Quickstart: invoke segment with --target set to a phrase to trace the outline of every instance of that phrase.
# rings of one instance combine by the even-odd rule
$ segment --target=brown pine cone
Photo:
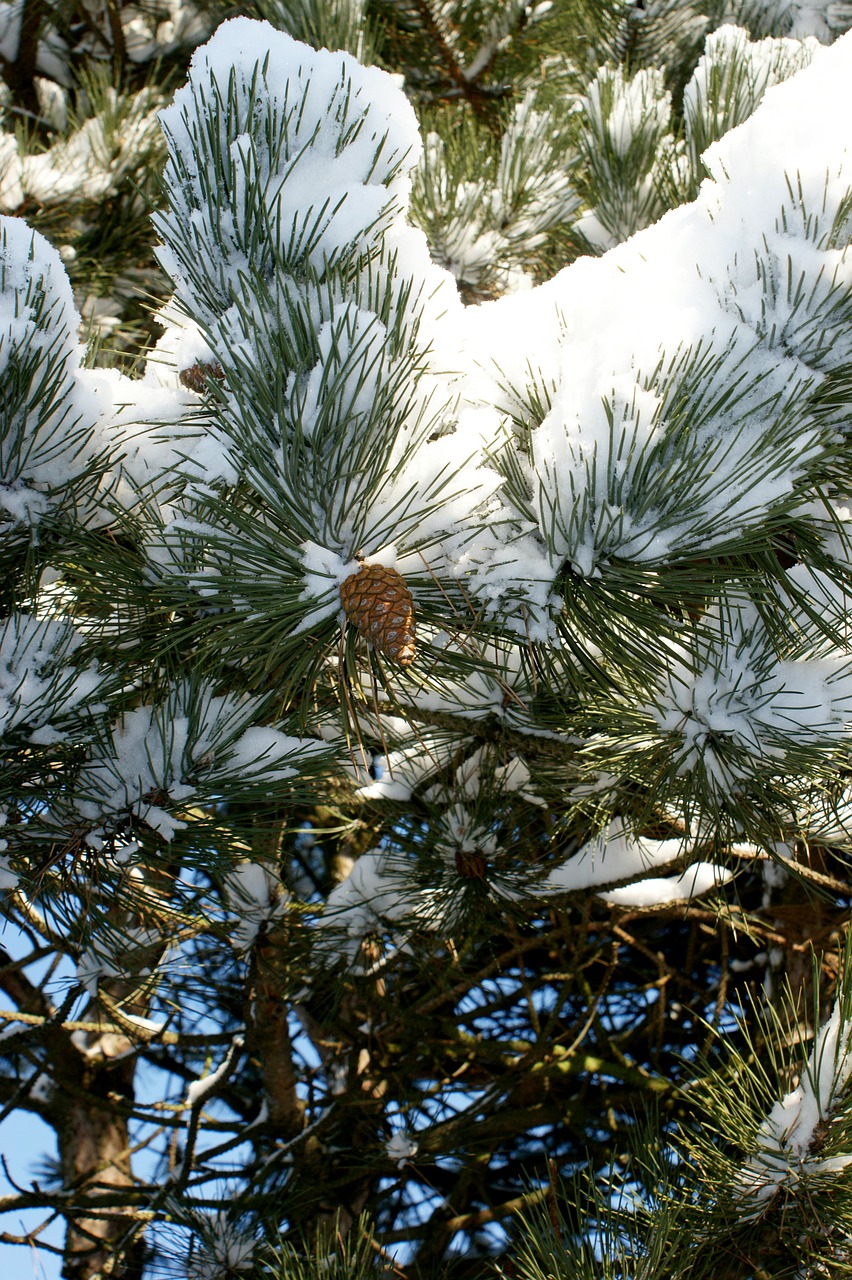
[[[374,564],[365,565],[345,579],[340,587],[340,598],[346,617],[379,652],[404,666],[411,665],[415,655],[415,625],[413,599],[402,576],[394,569]]]
[[[483,853],[479,850],[457,849],[454,854],[456,869],[460,876],[467,879],[484,879],[487,872],[487,862]]]
[[[225,375],[220,365],[215,361],[211,363],[203,363],[197,362],[180,371],[179,380],[184,387],[200,394],[205,391],[208,378],[212,378],[220,382],[224,382]]]

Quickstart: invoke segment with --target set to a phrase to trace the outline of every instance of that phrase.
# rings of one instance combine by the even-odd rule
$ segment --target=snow
[[[230,910],[237,920],[229,923],[228,939],[236,951],[248,951],[255,941],[262,926],[282,915],[287,909],[289,896],[282,891],[280,880],[261,864],[247,861],[239,864],[225,876],[224,885]]]
[[[812,61],[820,47],[816,39],[770,37],[756,41],[749,40],[747,31],[733,24],[726,24],[707,36],[704,52],[685,89],[683,105],[686,131],[691,141],[717,137],[742,122],[751,115],[769,87],[787,79]]]
[[[41,118],[51,129],[62,132],[66,130],[68,123],[68,115],[69,97],[68,90],[64,85],[43,77],[36,77],[34,81]]]
[[[427,133],[420,162],[414,176],[413,205],[422,207],[434,259],[446,267],[459,282],[489,293],[531,288],[533,281],[523,265],[545,241],[547,231],[558,223],[568,222],[580,202],[561,155],[564,145],[551,112],[536,107],[536,91],[530,88],[514,107],[501,141],[496,171],[458,181],[456,156],[448,156],[445,141],[436,133]]]
[[[37,48],[36,69],[43,75],[63,83],[67,82],[67,46],[59,34],[46,23],[42,27],[42,37],[38,42]],[[26,8],[25,0],[4,0],[0,5],[0,56],[13,63],[18,57],[21,20]]]
[[[228,1050],[220,1065],[209,1074],[200,1079],[191,1082],[188,1087],[184,1105],[191,1107],[197,1107],[230,1075],[238,1058],[241,1054],[244,1042],[242,1035],[234,1035]]]
[[[674,901],[686,901],[718,888],[731,879],[732,873],[727,869],[711,863],[695,862],[681,875],[674,877],[648,877],[628,886],[608,890],[602,896],[615,905],[641,907],[653,907]]]
[[[4,893],[17,888],[19,878],[12,868],[9,860],[5,855],[5,851],[8,847],[8,842],[0,836],[0,893]],[[8,814],[0,808],[0,831],[6,825]]]
[[[438,771],[448,765],[461,740],[424,728],[413,731],[407,722],[397,717],[382,716],[375,728],[381,733],[381,739],[394,744],[386,754],[378,755],[372,762],[372,772],[379,776],[370,781],[368,769],[359,758],[352,768],[358,788],[356,793],[361,799],[409,801],[415,790]],[[370,733],[372,726],[369,718],[363,722],[362,732]]]
[[[0,374],[10,379],[18,365],[37,353],[52,353],[56,371],[42,394],[38,408],[23,397],[23,422],[15,421],[0,443],[0,472],[2,479],[0,506],[8,509],[16,494],[22,502],[28,489],[59,491],[80,474],[92,435],[91,426],[77,427],[67,401],[74,399],[73,372],[79,356],[75,335],[79,323],[68,279],[57,251],[41,236],[16,219],[2,217],[0,225]]]
[[[131,5],[123,6],[121,10],[121,20],[126,52],[131,61],[139,63],[165,56],[180,47],[196,46],[209,34],[210,24],[208,17],[193,4],[178,0],[168,0],[167,6],[158,6],[161,13],[164,7],[169,16],[158,21],[147,10]]]
[[[552,869],[546,879],[536,887],[539,894],[558,893],[614,885],[619,882],[638,878],[654,868],[682,861],[687,851],[684,841],[677,839],[659,841],[639,838],[630,833],[620,818],[616,818],[591,841],[560,865]]]
[[[50,1076],[44,1073],[39,1073],[28,1087],[28,1095],[31,1100],[40,1104],[48,1104],[55,1090],[55,1085]]]
[[[103,929],[90,940],[89,944],[81,953],[77,962],[77,980],[92,996],[96,996],[100,979],[126,978],[150,973],[151,956],[155,957],[157,963],[162,963],[170,948],[158,929],[148,929],[141,926],[121,929]],[[140,968],[134,962],[135,957],[138,963],[143,957],[149,962]]]
[[[182,575],[182,537],[203,549],[191,585],[246,610],[255,534],[227,526],[227,487],[238,483],[263,505],[283,563],[262,567],[271,584],[297,575],[304,611],[298,632],[340,615],[339,585],[364,562],[390,565],[414,580],[416,606],[429,574],[458,576],[480,610],[517,634],[465,681],[441,674],[401,692],[421,709],[523,725],[531,687],[519,653],[528,639],[554,642],[560,574],[596,581],[624,565],[641,573],[681,559],[737,552],[745,536],[792,517],[809,523],[840,561],[849,549],[831,544],[816,482],[837,444],[837,427],[812,401],[826,377],[852,360],[846,300],[852,284],[852,261],[829,237],[851,183],[852,44],[745,43],[733,26],[711,40],[686,96],[697,121],[714,68],[739,53],[748,58],[756,112],[706,152],[707,179],[697,199],[598,259],[580,260],[548,284],[465,312],[449,275],[431,263],[424,236],[406,224],[413,169],[421,152],[415,117],[394,79],[341,53],[310,50],[264,23],[232,19],[192,59],[189,84],[160,115],[169,148],[160,260],[176,285],[163,336],[141,382],[82,367],[76,310],[60,256],[18,221],[3,219],[0,373],[24,352],[49,352],[56,365],[52,402],[25,405],[26,428],[4,456],[0,511],[27,533],[71,503],[74,519],[96,525],[150,497],[150,574]],[[702,774],[720,795],[753,773],[781,767],[798,752],[847,748],[852,710],[852,664],[820,646],[802,618],[782,652],[735,585],[659,656],[668,671],[637,706],[651,737],[669,740],[680,776]],[[128,818],[173,841],[182,826],[181,810],[239,786],[266,792],[314,763],[321,744],[294,739],[264,722],[261,705],[183,681],[161,699],[136,705],[88,748],[75,798],[58,798],[52,818],[82,826],[96,855]],[[66,661],[77,643],[71,626],[17,615],[0,632],[0,727],[43,744],[61,739],[64,716],[96,713],[99,673]],[[690,842],[641,839],[618,820],[546,877],[542,894],[591,889],[626,907],[685,900],[725,883],[729,872],[709,862],[682,868]],[[434,929],[449,919],[437,892],[411,889],[410,866],[375,848],[330,895],[320,928],[339,925],[342,951],[355,956],[365,935],[401,930],[409,916]],[[497,855],[497,836],[476,805],[485,789],[539,803],[529,764],[519,757],[497,764],[483,748],[451,770],[453,796],[433,825],[449,871],[459,854]],[[528,248],[576,199],[564,172],[544,183],[548,119],[528,94],[507,126],[490,211],[505,221],[518,188],[518,141],[536,137],[542,146],[535,205],[512,226]],[[661,74],[601,71],[588,95],[588,115],[622,161],[646,129],[666,137],[668,101]],[[459,740],[390,719],[377,779],[352,766],[359,799],[408,801],[448,759]],[[27,192],[63,200],[85,170],[97,195],[116,174],[102,159],[104,140],[94,120],[3,182],[6,200]],[[274,875],[259,863],[243,863],[225,881],[239,950],[287,905]],[[202,396],[179,386],[182,369],[216,360],[223,369],[215,428],[201,421]],[[847,609],[830,579],[799,567],[787,578],[844,617]],[[459,247],[459,264],[505,251],[485,230]],[[110,961],[92,951],[81,960],[81,980],[94,983]],[[194,504],[201,497],[224,520],[218,545]],[[473,647],[422,628],[433,655]],[[150,101],[140,99],[134,149],[150,127]],[[435,784],[424,799],[442,805],[450,788]],[[445,162],[432,138],[427,161],[438,171]],[[265,413],[268,386],[276,388],[275,413]],[[446,186],[448,202],[472,194]],[[0,881],[16,879],[4,859]]]
[[[482,815],[464,803],[449,803],[433,820],[435,849],[443,854],[447,873],[426,888],[414,883],[404,857],[379,848],[359,856],[346,878],[331,891],[316,927],[328,933],[324,948],[353,962],[366,938],[382,939],[384,947],[405,947],[408,930],[413,927],[447,933],[456,923],[457,905],[452,888],[459,885],[459,857],[475,855],[488,865],[500,853],[492,809]],[[649,870],[682,863],[690,852],[689,843],[679,839],[659,841],[634,836],[617,817],[599,835],[533,887],[535,894],[542,897],[586,889],[597,891],[608,901],[624,906],[649,907],[690,899],[724,885],[731,877],[731,871],[719,865],[698,861],[679,874],[666,877],[648,877]],[[510,898],[516,895],[516,887],[491,875],[489,886],[498,897]],[[633,883],[615,889],[623,880]]]
[[[813,54],[811,63],[790,80],[769,88],[754,116],[711,146],[704,161],[716,184],[707,188],[698,204],[722,212],[725,228],[745,230],[741,222],[748,206],[750,226],[772,229],[782,207],[803,205],[822,212],[830,226],[831,214],[846,194],[850,163],[846,122],[852,90],[845,66],[849,57],[849,40],[842,40]],[[821,120],[819,146],[815,146],[810,120]],[[792,197],[787,182],[788,175],[796,179],[796,190]]]
[[[187,1280],[225,1280],[241,1273],[251,1271],[254,1266],[253,1257],[257,1242],[251,1233],[243,1229],[223,1212],[208,1215],[199,1225],[194,1239],[192,1252],[187,1264]]]
[[[822,1156],[823,1147],[830,1142],[832,1120],[843,1104],[845,1091],[852,1072],[852,1057],[849,1022],[840,996],[826,1024],[819,1031],[797,1087],[775,1104],[760,1124],[755,1141],[755,1152],[740,1171],[740,1191],[752,1208],[761,1211],[784,1186],[797,1186],[802,1176],[816,1176],[838,1172],[852,1163],[852,1156],[845,1154]]]
[[[26,613],[13,613],[0,626],[0,737],[11,741],[16,737],[43,744],[60,741],[69,722],[75,725],[102,709],[95,696],[102,691],[103,677],[95,663],[91,662],[85,666],[72,662],[72,656],[83,642],[70,622],[37,617]]]
[[[622,819],[615,818],[590,841],[562,864],[552,869],[546,879],[536,886],[536,893],[544,895],[589,889],[597,891],[607,901],[619,906],[654,907],[677,901],[686,901],[719,887],[731,879],[731,872],[722,866],[701,861],[694,862],[678,875],[659,877],[647,875],[653,869],[683,862],[690,855],[690,842],[682,839],[656,840],[636,836],[625,827]],[[632,881],[620,887],[612,887],[622,881]]]
[[[514,725],[530,726],[527,704],[533,693],[532,679],[526,667],[523,646],[494,638],[484,641],[464,632],[453,635],[424,626],[419,629],[419,643],[425,648],[427,644],[434,655],[428,681],[412,689],[402,685],[396,695],[424,710],[451,712],[455,717],[474,720],[492,716]],[[470,667],[460,674],[453,660],[460,658]]]
[[[338,253],[374,244],[408,184],[399,169],[414,162],[420,146],[414,113],[404,97],[383,72],[361,66],[347,53],[314,52],[267,24],[236,18],[222,24],[212,38],[191,59],[188,84],[160,115],[171,153],[166,177],[175,211],[159,221],[170,248],[161,252],[162,262],[179,281],[178,296],[188,265],[175,257],[174,219],[185,218],[193,221],[195,249],[204,256],[211,244],[228,246],[211,279],[238,281],[233,272],[248,269],[239,223],[251,206],[241,196],[249,186],[258,187],[270,226],[300,229],[306,237],[306,258],[320,273]],[[232,165],[234,198],[220,209],[208,207],[205,182],[216,181],[212,174],[182,172],[180,157],[196,153],[195,121],[203,121],[207,98],[232,78],[236,116],[230,137],[220,132],[218,142]],[[250,119],[254,78],[259,67],[261,71],[260,111],[278,127],[271,135],[256,127],[249,133],[238,122]],[[212,216],[219,220],[215,235],[210,235]],[[216,126],[222,129],[226,122],[224,112]]]
[[[160,1021],[122,1011],[122,1021],[127,1022],[138,1028],[149,1035],[154,1036],[158,1035],[166,1029],[167,1025],[166,1021]]]
[[[619,67],[604,66],[600,68],[590,86],[583,104],[584,112],[597,137],[606,139],[606,146],[601,149],[624,160],[631,148],[637,146],[637,137],[649,132],[653,135],[664,133],[668,125],[672,97],[664,88],[664,72],[658,68],[643,69],[629,79],[625,79],[623,69]]]
[[[169,0],[156,6],[160,21],[153,15],[149,6],[123,5],[120,12],[121,34],[126,55],[134,62],[141,62],[164,56],[183,46],[191,46],[200,42],[209,31],[209,19],[187,0]],[[37,71],[61,85],[66,85],[70,81],[68,45],[49,21],[41,24],[41,35],[37,49]],[[13,62],[17,59],[21,16],[26,7],[24,0],[5,0],[0,5],[0,56]],[[87,31],[83,28],[76,32],[74,54],[95,53],[95,57],[103,57],[105,40],[112,41],[112,33],[107,36],[98,29],[98,22],[107,26],[106,15],[97,10],[90,18]]]
[[[155,147],[158,141],[156,97],[149,88],[124,96],[111,89],[106,92],[101,113],[84,121],[75,129],[56,139],[44,150],[34,154],[20,150],[14,134],[0,134],[0,155],[5,161],[0,194],[0,209],[11,213],[26,201],[65,206],[104,199],[115,195],[119,185]],[[45,99],[48,112],[64,132],[65,101],[59,86],[40,88],[40,98]],[[39,86],[50,86],[50,81],[39,80]]]
[[[403,1168],[408,1161],[417,1153],[419,1143],[405,1130],[397,1130],[386,1143],[385,1149],[388,1156],[399,1168]]]
[[[17,58],[20,26],[21,12],[23,8],[22,0],[0,4],[0,56],[9,61],[13,61]]]
[[[81,322],[84,332],[106,337],[120,327],[122,322],[121,317],[123,306],[120,300],[89,293],[80,303]]]
[[[675,157],[674,141],[670,133],[671,99],[661,68],[642,68],[629,78],[621,67],[601,66],[583,98],[575,104],[580,127],[580,144],[591,178],[596,203],[577,223],[577,230],[595,247],[606,250],[656,219],[664,207],[658,190],[666,184],[668,167]]]
[[[482,817],[465,804],[457,802],[446,807],[436,825],[437,847],[443,851],[448,865],[453,865],[457,854],[477,854],[488,860],[499,848],[491,811]]]
[[[402,573],[424,570],[423,557],[436,570],[465,540],[473,511],[500,484],[497,475],[482,466],[479,440],[459,422],[451,439],[434,429],[445,420],[454,423],[455,392],[445,372],[456,361],[455,329],[446,322],[462,310],[449,278],[431,262],[424,236],[404,223],[411,176],[420,148],[414,113],[393,79],[342,54],[310,50],[267,25],[234,18],[192,60],[189,83],[161,115],[170,154],[166,175],[172,208],[156,219],[164,240],[159,259],[176,284],[176,304],[186,312],[224,371],[221,419],[233,465],[275,518],[277,537],[291,533],[291,553],[305,563],[303,630],[339,613],[338,584],[353,561],[384,556],[395,543]],[[220,563],[208,547],[205,590],[226,574],[232,599],[245,535],[234,531],[234,554]],[[273,422],[254,407],[258,398],[281,383]],[[343,298],[337,272],[347,263],[355,267]],[[250,280],[259,305],[251,311],[241,301]],[[231,74],[236,87],[227,107],[219,105]],[[162,349],[178,350],[181,341],[167,336]]]
[[[332,318],[321,325],[315,337],[319,360],[306,376],[292,372],[285,391],[291,400],[291,410],[300,423],[302,432],[309,442],[321,417],[331,414],[338,420],[342,418],[363,419],[369,414],[375,394],[373,372],[382,369],[385,348],[389,345],[388,329],[377,316],[353,304],[339,309]]]
[[[499,614],[514,613],[517,632],[548,635],[544,614],[557,606],[548,591],[566,562],[582,577],[606,575],[612,562],[652,566],[738,547],[744,534],[784,512],[805,513],[813,496],[808,477],[836,447],[833,427],[812,413],[810,399],[827,371],[848,361],[848,318],[839,303],[852,279],[852,262],[826,240],[852,181],[847,121],[852,113],[849,38],[813,52],[813,62],[791,78],[768,89],[753,116],[711,146],[704,159],[711,175],[693,203],[675,210],[599,259],[581,259],[538,288],[466,311],[461,334],[466,372],[463,393],[471,405],[489,404],[529,424],[529,458],[519,454],[516,472],[490,522],[495,538],[468,542],[464,568],[473,591]],[[683,448],[681,422],[691,420],[695,447]],[[795,295],[802,275],[802,303],[788,304],[788,274]],[[736,384],[739,401],[725,395]]]
[[[800,38],[814,37],[827,43],[839,32],[847,30],[852,24],[852,16],[849,12],[848,5],[831,0],[816,0],[816,3],[809,3],[805,0],[781,0],[781,3],[774,6],[780,13],[788,15],[791,35]]]
[[[12,134],[0,132],[0,210],[10,212],[23,203],[24,194],[21,178],[17,138]]]
[[[387,849],[377,848],[360,855],[354,863],[350,872],[329,894],[322,916],[316,921],[320,945],[316,953],[333,961],[341,959],[367,972],[377,970],[395,951],[406,948],[411,931],[426,930],[448,934],[456,921],[455,902],[446,875],[439,883],[418,886],[412,875],[413,863],[400,853]],[[458,882],[454,861],[455,850],[463,848],[474,852],[479,834],[489,840],[488,851],[493,851],[495,842],[492,834],[476,828],[462,805],[448,810],[440,821],[443,851],[450,878]],[[362,952],[363,943],[370,938],[377,946],[376,951]]]
[[[156,493],[164,476],[179,472],[182,438],[190,433],[180,424],[191,396],[136,382],[114,370],[83,368],[84,350],[77,340],[80,319],[60,254],[42,237],[16,218],[1,217],[0,222],[0,374],[16,387],[15,371],[32,363],[43,371],[40,378],[23,379],[8,412],[10,426],[0,443],[0,528],[14,529],[27,537],[47,519],[59,517],[92,527],[113,522],[116,504],[130,510],[138,505],[143,488]]]
[[[326,751],[322,743],[290,737],[273,726],[251,723],[262,714],[260,701],[213,693],[210,683],[188,680],[174,684],[163,701],[130,709],[112,728],[111,733],[92,743],[87,761],[83,764],[72,801],[76,813],[98,828],[105,823],[110,828],[131,814],[170,842],[185,824],[174,812],[187,804],[259,785],[264,791],[293,777]]]
[[[661,731],[675,740],[676,769],[683,775],[700,772],[713,788],[723,793],[755,770],[758,761],[776,771],[787,755],[811,746],[829,747],[849,737],[852,727],[852,660],[840,652],[823,657],[785,657],[777,653],[753,603],[733,597],[710,608],[694,631],[692,648],[679,651],[672,646],[667,673],[653,703],[645,709]]]
[[[348,876],[332,890],[326,901],[324,912],[317,925],[321,929],[331,929],[340,934],[334,945],[350,958],[354,958],[360,949],[362,941],[370,935],[385,933],[385,921],[398,920],[408,912],[404,876],[399,873],[393,874],[387,853],[379,848],[360,854]]]

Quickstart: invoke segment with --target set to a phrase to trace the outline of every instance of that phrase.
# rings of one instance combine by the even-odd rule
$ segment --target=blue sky
[[[12,1177],[19,1185],[28,1185],[33,1175],[33,1167],[43,1155],[55,1153],[55,1144],[51,1130],[36,1117],[16,1111],[0,1123],[0,1149]],[[27,1247],[0,1243],[0,1275],[3,1280],[60,1280],[61,1260],[58,1256],[35,1252]],[[10,1233],[18,1233],[44,1220],[46,1214],[39,1212],[28,1216],[24,1223],[7,1215],[3,1216],[2,1229]],[[63,1233],[61,1224],[53,1224],[45,1237],[57,1245],[61,1244]],[[3,1194],[15,1193],[3,1175],[0,1180]]]

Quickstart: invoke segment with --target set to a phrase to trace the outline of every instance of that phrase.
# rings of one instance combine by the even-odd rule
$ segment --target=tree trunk
[[[125,1188],[132,1185],[128,1124],[122,1103],[129,1103],[132,1097],[135,1057],[116,1062],[82,1063],[78,1081],[62,1093],[58,1109],[57,1129],[63,1185],[81,1192]],[[136,1241],[127,1252],[115,1248],[118,1241],[127,1232],[132,1220],[128,1213],[111,1213],[104,1211],[100,1216],[68,1218],[62,1275],[67,1280],[91,1280],[98,1276],[119,1277],[123,1280],[132,1280],[141,1275],[141,1242]]]

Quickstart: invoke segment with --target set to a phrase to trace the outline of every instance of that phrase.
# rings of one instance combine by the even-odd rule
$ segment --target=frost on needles
[[[143,588],[197,624],[203,652],[238,666],[255,701],[224,703],[206,679],[170,684],[114,722],[81,771],[75,809],[97,832],[129,811],[169,839],[176,821],[144,795],[167,796],[176,807],[196,791],[199,759],[214,789],[239,772],[251,784],[244,745],[275,681],[283,697],[306,674],[315,681],[339,647],[345,708],[323,716],[313,731],[334,742],[362,700],[361,722],[383,742],[384,782],[354,775],[362,795],[401,797],[421,736],[406,716],[494,717],[510,729],[533,803],[537,754],[548,737],[571,760],[576,800],[617,821],[618,793],[654,767],[654,807],[680,826],[687,863],[712,825],[728,840],[841,823],[834,768],[850,737],[852,666],[845,646],[849,469],[842,405],[850,370],[849,164],[843,123],[851,103],[848,38],[826,51],[808,47],[805,70],[765,94],[754,115],[702,155],[709,176],[695,199],[599,259],[582,259],[543,286],[465,309],[453,278],[430,260],[425,237],[406,220],[414,167],[422,151],[414,114],[391,77],[342,53],[316,52],[262,23],[233,19],[193,56],[188,83],[160,115],[169,151],[159,257],[175,288],[143,380],[82,366],[74,311],[59,255],[15,219],[3,220],[7,397],[3,507],[12,536],[36,541],[46,518],[70,531],[130,519],[144,549]],[[359,648],[341,611],[340,585],[366,562],[397,571],[413,594],[420,657],[405,671]],[[166,726],[212,715],[224,718],[218,755],[174,743]],[[484,753],[459,815],[451,788],[444,798],[450,832],[477,829],[476,789],[497,765]],[[537,661],[551,664],[557,695],[546,718],[530,712]],[[610,879],[618,884],[646,867],[640,845],[625,844]],[[270,727],[263,750],[273,774],[297,741]],[[767,80],[798,65],[786,47],[759,61]],[[734,28],[709,43],[706,60],[743,41]],[[588,882],[598,886],[609,840],[600,838]],[[466,855],[462,835],[441,863],[451,869]],[[378,704],[392,697],[404,717],[382,719]],[[435,761],[447,754],[439,732],[430,749]],[[578,886],[575,861],[562,886]]]
[[[175,283],[175,302],[185,315],[160,343],[182,362],[221,371],[211,411],[241,498],[179,513],[162,538],[185,543],[193,527],[199,568],[186,579],[203,595],[255,616],[277,617],[290,636],[338,620],[341,582],[364,562],[382,564],[428,583],[447,576],[475,526],[471,515],[495,487],[497,476],[478,465],[481,440],[459,415],[452,318],[462,313],[452,280],[430,262],[424,237],[405,223],[411,171],[421,149],[413,110],[388,76],[343,54],[317,53],[265,25],[234,19],[193,58],[189,82],[161,117],[170,152],[165,178],[171,208],[155,220],[165,242],[159,258]]]
[[[650,754],[662,771],[670,804],[689,819],[731,808],[734,833],[772,806],[792,822],[801,819],[800,780],[824,778],[848,732],[852,686],[848,655],[836,642],[845,620],[848,459],[838,396],[847,385],[850,353],[849,176],[844,137],[849,42],[800,55],[813,64],[780,86],[765,86],[799,65],[783,41],[754,46],[757,112],[703,155],[709,174],[696,198],[598,260],[581,259],[544,286],[464,309],[452,278],[429,260],[425,239],[405,218],[420,143],[412,111],[392,79],[342,53],[314,52],[266,26],[239,19],[226,24],[193,58],[189,82],[162,116],[170,157],[165,178],[171,207],[156,219],[176,297],[149,378],[202,370],[209,474],[163,511],[150,545],[165,589],[222,611],[220,638],[275,635],[280,659],[306,631],[333,646],[341,628],[339,584],[365,561],[395,567],[413,590],[425,667],[395,676],[396,698],[430,701],[465,617],[477,617],[508,645],[540,644],[558,656],[578,727],[589,726],[588,759],[624,779]],[[734,27],[708,44],[707,59],[727,57],[745,38]],[[696,119],[709,66],[701,64],[692,94]],[[811,605],[814,589],[832,599],[828,609]]]
[[[612,246],[602,258],[583,257],[545,284],[465,308],[462,231],[446,247],[456,275],[438,266],[410,216],[446,158],[433,138],[423,154],[415,115],[395,80],[343,53],[317,52],[259,21],[230,20],[193,56],[188,81],[160,116],[168,155],[157,254],[174,290],[142,377],[88,367],[69,283],[56,250],[18,219],[0,219],[2,623],[0,627],[0,732],[14,770],[0,795],[0,886],[30,925],[75,961],[77,983],[105,1006],[120,981],[133,978],[132,1027],[157,1037],[177,974],[172,947],[258,980],[237,1013],[252,1062],[276,1063],[292,1009],[342,968],[347,980],[387,982],[418,947],[583,903],[638,912],[728,891],[741,866],[784,878],[799,840],[824,839],[849,850],[852,795],[846,789],[852,710],[848,408],[852,383],[852,157],[852,35],[831,47],[750,40],[735,26],[713,35],[686,90],[686,135],[673,138],[663,74],[603,69],[585,86],[585,143],[636,197],[625,222],[590,198],[586,243]],[[840,1120],[823,1154],[819,1116],[840,1114],[850,1078],[846,1005],[818,1035],[801,1084],[754,1114],[730,1187],[741,1218],[760,1215],[809,1163],[817,1176],[849,1165]],[[510,207],[526,128],[535,144],[536,195],[526,223],[536,238],[579,199],[563,173],[544,181],[554,156],[547,117],[528,95],[507,121],[497,178]],[[289,1110],[264,1082],[280,1165],[346,1096],[324,1031],[315,1091]],[[390,607],[379,591],[342,608],[365,565],[411,609],[417,632],[402,660],[354,617]],[[324,839],[345,830],[352,849],[323,880],[309,875],[316,810],[329,798]],[[243,1051],[231,1036],[219,1069],[187,1091],[187,1135]],[[398,1115],[375,1184],[430,1145]],[[705,148],[740,109],[718,88],[734,65],[750,74],[749,118]],[[620,243],[613,243],[659,213],[657,180],[675,175],[695,198]],[[495,246],[502,279],[520,286],[518,221]],[[640,136],[653,165],[631,171],[631,142]],[[483,222],[466,245],[484,253],[490,232]],[[47,923],[26,895],[35,888],[49,904]],[[192,1152],[177,1163],[176,1184],[193,1172]],[[262,973],[261,952],[285,959]]]

